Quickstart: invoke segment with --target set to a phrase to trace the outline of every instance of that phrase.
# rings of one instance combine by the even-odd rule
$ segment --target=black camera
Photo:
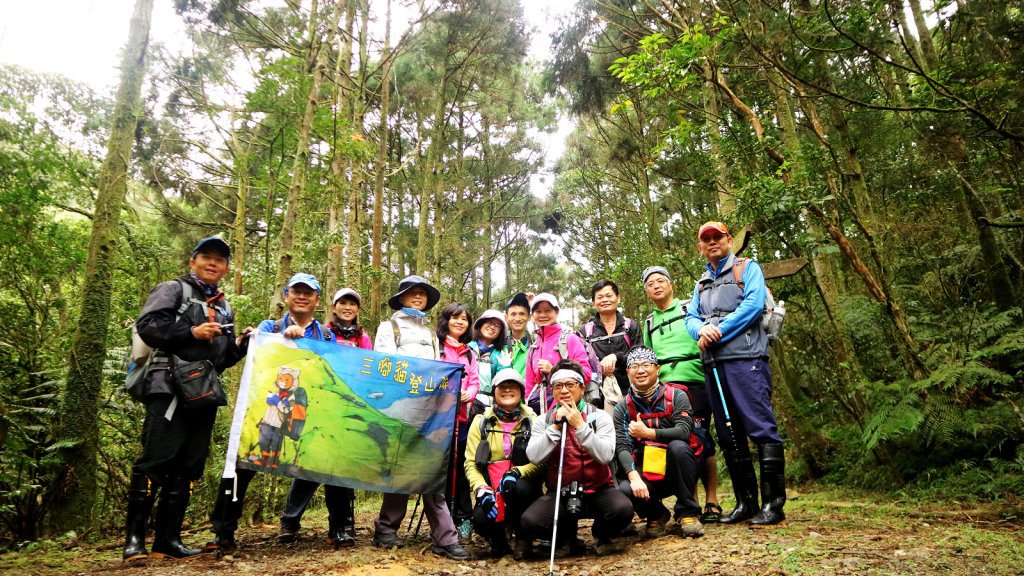
[[[573,481],[568,487],[562,489],[562,498],[565,504],[565,510],[567,515],[577,517],[581,515],[583,511],[583,499],[584,491],[577,481]]]

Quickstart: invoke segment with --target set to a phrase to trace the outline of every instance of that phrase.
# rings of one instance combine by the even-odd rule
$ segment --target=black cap
[[[527,309],[528,313],[530,309],[530,304],[526,294],[522,292],[518,292],[511,298],[505,308],[506,314],[510,308],[514,306],[520,306]]]
[[[214,236],[201,239],[197,244],[192,252],[192,259],[199,253],[216,252],[221,254],[230,259],[231,253],[229,245],[221,238]]]

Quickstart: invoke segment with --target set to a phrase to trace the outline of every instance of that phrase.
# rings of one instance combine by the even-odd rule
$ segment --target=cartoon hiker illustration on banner
[[[278,467],[279,454],[286,435],[294,441],[298,441],[306,419],[307,397],[305,390],[299,386],[300,370],[280,366],[273,390],[269,391],[266,399],[267,407],[259,426],[259,444],[261,452],[261,458],[253,463],[274,468]]]

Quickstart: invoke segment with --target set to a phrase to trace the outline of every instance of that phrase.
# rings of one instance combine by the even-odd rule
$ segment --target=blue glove
[[[281,404],[284,409],[288,409],[290,406],[289,401],[288,403],[287,399],[281,399]]]
[[[478,499],[478,504],[485,512],[488,519],[495,520],[498,515],[498,510],[496,500],[493,492],[487,492]]]
[[[266,401],[268,405],[276,406],[280,400],[280,398],[275,392],[269,392]]]
[[[512,468],[503,475],[499,483],[499,487],[502,494],[506,497],[515,492],[518,480],[521,476],[521,474],[516,468]]]

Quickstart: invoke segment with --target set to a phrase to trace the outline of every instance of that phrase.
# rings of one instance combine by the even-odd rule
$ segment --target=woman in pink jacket
[[[556,299],[551,293],[541,293],[534,297],[531,307],[532,318],[536,326],[536,339],[528,351],[525,377],[528,405],[538,414],[544,413],[551,404],[552,396],[548,387],[548,379],[552,366],[563,359],[563,353],[583,367],[585,381],[589,381],[591,376],[588,358],[583,342],[579,336],[563,328],[557,321],[559,307]],[[545,407],[541,407],[541,396],[545,399]]]
[[[447,362],[463,364],[465,368],[461,386],[460,403],[457,416],[456,435],[453,445],[453,469],[451,469],[446,494],[453,504],[453,519],[462,540],[466,540],[472,533],[472,503],[470,499],[470,489],[465,473],[465,451],[468,433],[468,427],[472,416],[470,411],[479,389],[479,375],[476,351],[468,346],[472,339],[470,328],[474,319],[464,305],[453,303],[446,306],[439,315],[437,327],[437,336],[442,345],[440,359]]]

